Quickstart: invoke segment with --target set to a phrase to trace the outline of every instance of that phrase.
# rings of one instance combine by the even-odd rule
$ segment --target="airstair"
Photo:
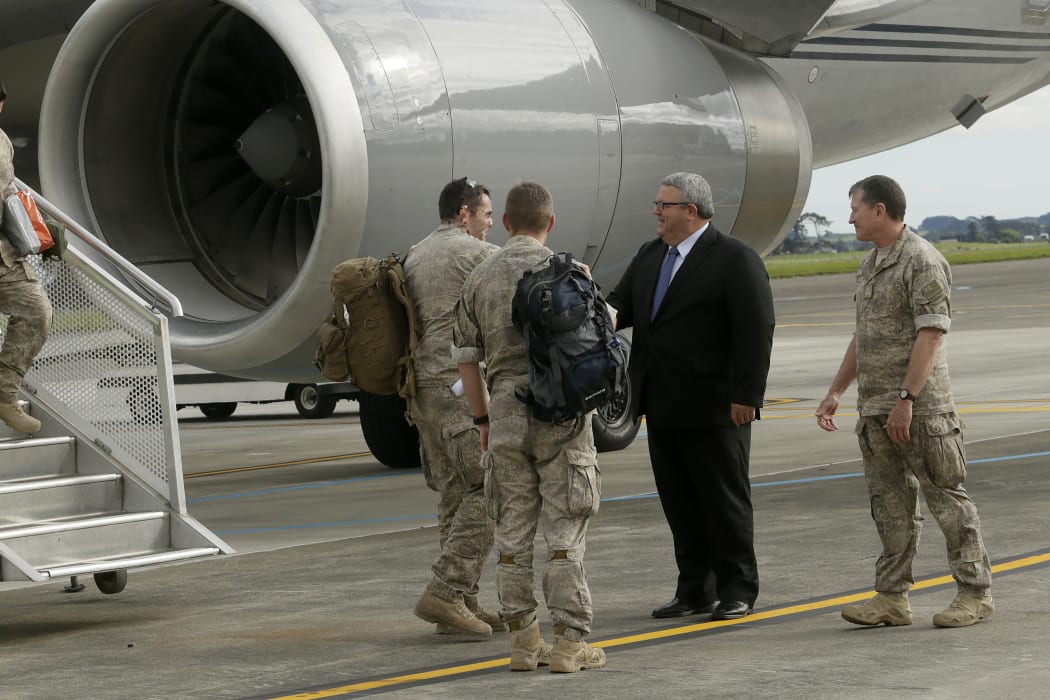
[[[123,589],[130,569],[232,553],[232,549],[188,514],[185,501],[180,445],[176,420],[167,317],[157,310],[158,303],[173,317],[183,314],[179,300],[37,194],[37,205],[63,224],[71,243],[61,257],[31,259],[55,310],[53,329],[21,389],[25,410],[42,422],[42,431],[31,437],[16,433],[0,422],[0,590],[21,583],[71,579],[67,591],[82,588],[76,577],[91,575],[102,593],[116,593]],[[0,339],[7,321],[0,315]]]

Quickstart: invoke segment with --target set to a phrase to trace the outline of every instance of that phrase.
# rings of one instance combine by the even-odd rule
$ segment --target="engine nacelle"
[[[329,307],[329,272],[344,258],[402,251],[435,227],[437,192],[452,177],[470,176],[490,186],[498,214],[506,191],[520,179],[537,179],[553,191],[558,221],[548,245],[588,261],[604,286],[614,284],[639,246],[655,232],[650,203],[662,176],[681,169],[703,173],[714,189],[717,225],[764,253],[776,246],[796,219],[808,192],[812,150],[804,113],[776,73],[754,58],[704,40],[632,3],[601,0],[225,0],[96,0],[67,38],[49,80],[41,117],[41,177],[47,196],[181,298],[187,315],[170,323],[173,355],[193,365],[244,376],[304,381],[317,375],[310,366],[314,333]],[[494,229],[491,239],[500,244],[506,235]]]

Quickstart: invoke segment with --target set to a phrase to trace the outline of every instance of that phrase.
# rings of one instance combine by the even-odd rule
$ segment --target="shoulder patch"
[[[940,280],[930,280],[922,289],[922,293],[926,300],[931,303],[935,303],[947,297],[947,290]]]

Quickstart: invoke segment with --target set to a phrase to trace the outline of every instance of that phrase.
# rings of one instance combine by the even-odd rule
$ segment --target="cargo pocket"
[[[933,483],[941,488],[955,488],[964,482],[966,477],[965,458],[959,418],[951,413],[927,417],[925,423],[929,445],[926,458],[928,476]]]
[[[467,487],[480,485],[484,478],[485,470],[481,463],[480,434],[478,429],[469,422],[447,426],[442,432],[444,439],[451,449],[449,451],[452,458],[453,468],[458,470],[460,478]]]
[[[601,482],[600,471],[594,460],[593,453],[579,450],[566,450],[566,457],[568,461],[568,510],[571,515],[586,517],[592,516],[598,512],[600,500]]]
[[[492,467],[492,452],[486,451],[481,456],[480,462],[484,471],[483,486],[483,493],[486,513],[492,519],[498,521],[499,511],[499,488],[494,477],[494,473]]]
[[[427,453],[422,443],[420,443],[419,448],[420,462],[426,485],[433,491],[440,492],[440,485],[437,480],[433,477],[427,457]]]
[[[859,446],[862,454],[862,458],[870,460],[872,455],[872,448],[868,441],[866,433],[866,427],[869,421],[864,416],[859,416],[854,428],[854,432],[857,437]]]

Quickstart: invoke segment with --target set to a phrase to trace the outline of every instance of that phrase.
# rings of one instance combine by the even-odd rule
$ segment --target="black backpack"
[[[602,405],[612,398],[625,369],[626,357],[623,345],[615,335],[609,311],[595,284],[583,269],[574,264],[570,253],[561,253],[551,257],[544,263],[526,272],[518,283],[512,306],[512,322],[524,335],[529,363],[529,392],[519,398],[532,406],[533,417],[543,421],[560,422],[576,418]]]

